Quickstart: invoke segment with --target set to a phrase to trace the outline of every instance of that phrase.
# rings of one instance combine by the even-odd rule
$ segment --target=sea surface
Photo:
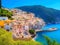
[[[47,31],[37,32],[36,35],[35,40],[39,42],[41,42],[45,44],[46,44],[46,41],[44,37],[42,36],[44,35],[48,36],[50,39],[55,40],[60,43],[60,24],[50,24],[45,26],[41,29],[44,30],[48,30],[50,28],[57,28],[57,30],[56,31],[46,32]]]

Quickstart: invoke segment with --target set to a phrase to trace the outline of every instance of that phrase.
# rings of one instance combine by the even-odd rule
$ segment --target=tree
[[[35,34],[35,30],[34,29],[30,29],[32,30],[29,30],[30,35],[31,34]]]

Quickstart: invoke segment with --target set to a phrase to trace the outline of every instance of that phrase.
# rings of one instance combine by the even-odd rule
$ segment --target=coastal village
[[[13,10],[9,10],[14,14],[12,16],[13,20],[9,20],[8,17],[0,17],[0,21],[1,19],[0,24],[0,28],[2,28],[2,27],[8,31],[12,31],[12,34],[13,38],[20,39],[26,39],[31,38],[32,35],[29,33],[29,30],[33,30],[31,29],[36,30],[40,30],[45,24],[44,20],[40,18],[34,16],[36,15],[33,13],[23,11],[19,9],[11,9]]]

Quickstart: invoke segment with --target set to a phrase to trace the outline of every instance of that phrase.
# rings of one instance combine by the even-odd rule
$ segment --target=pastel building
[[[0,28],[4,28],[5,30],[10,31],[11,29],[11,20],[8,20],[8,17],[0,17]]]
[[[0,17],[0,20],[8,20],[8,17]]]
[[[16,9],[14,11],[13,9],[13,14],[12,18],[14,18],[14,20],[12,26],[13,37],[20,38],[26,38],[31,37],[30,33],[29,32],[30,29],[36,29],[34,30],[39,29],[39,31],[42,27],[43,25],[44,27],[45,22],[41,19],[37,17],[36,18],[34,13],[28,13],[24,11]]]
[[[28,33],[27,29],[28,31],[29,27],[24,25],[24,26],[19,22],[14,22],[12,26],[13,28],[12,29],[13,33],[13,37],[16,38],[21,38],[19,39],[24,38],[28,38],[29,37],[30,39],[31,35]]]

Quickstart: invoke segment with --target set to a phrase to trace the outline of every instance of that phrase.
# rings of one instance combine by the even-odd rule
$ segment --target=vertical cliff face
[[[53,23],[60,23],[59,19],[60,21],[60,10],[52,9],[53,8],[48,8],[43,6],[37,5],[34,6],[29,6],[17,7],[17,8],[27,12],[31,12],[35,14],[35,16],[43,19],[47,24],[51,23],[55,24]]]

